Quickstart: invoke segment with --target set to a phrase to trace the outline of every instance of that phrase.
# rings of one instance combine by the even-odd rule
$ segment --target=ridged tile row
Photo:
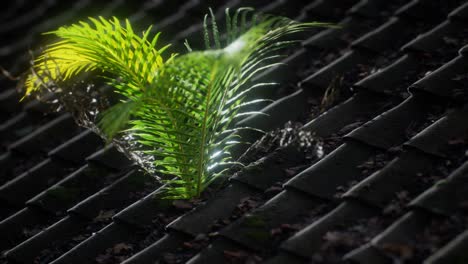
[[[110,146],[101,150],[103,144],[100,139],[89,131],[84,131],[75,125],[70,115],[53,113],[49,105],[36,101],[27,102],[22,105],[17,102],[20,98],[12,87],[1,94],[2,108],[6,114],[2,115],[2,145],[4,149],[1,160],[2,166],[1,198],[3,205],[0,227],[2,236],[2,250],[10,248],[35,234],[58,220],[70,209],[69,215],[53,226],[53,231],[68,229],[67,235],[71,235],[71,230],[78,234],[84,230],[91,234],[98,226],[92,226],[96,216],[101,222],[110,221],[113,212],[118,211],[155,189],[156,182],[149,176],[137,172],[126,174],[130,165],[126,158]],[[26,12],[12,25],[5,27],[5,37],[8,30],[12,34],[22,26],[31,33],[7,44],[2,49],[2,58],[6,61],[15,57],[13,68],[23,66],[28,60],[23,44],[32,45],[31,37],[36,33],[51,30],[62,24],[71,22],[84,14],[91,15],[92,10],[84,7],[90,7],[90,1],[80,1],[72,6],[67,6],[69,10],[54,13],[49,9],[49,5],[60,9],[66,6],[54,1],[39,4],[44,12]],[[52,245],[43,241],[52,242],[50,237],[41,241],[48,232],[42,232],[38,243],[32,246],[32,250],[27,250],[27,254],[21,255],[21,261],[28,264],[36,258],[43,248]],[[128,11],[128,4],[123,1],[114,1],[102,8],[92,5],[102,16],[119,15],[118,8]],[[134,3],[140,12],[149,12],[156,1],[148,1],[142,8],[139,3]],[[201,8],[198,1],[192,1],[194,6]],[[11,85],[6,80],[2,80],[5,86]],[[19,7],[9,11],[21,11]],[[91,182],[95,186],[87,186],[87,182]],[[64,235],[60,231],[54,235]],[[31,7],[32,2],[24,4]],[[83,13],[78,13],[83,8]],[[122,201],[117,201],[120,196]]]
[[[211,7],[220,18],[226,7],[253,6],[262,11],[283,15],[304,21],[317,20],[338,22],[341,28],[310,31],[309,37],[284,60],[289,68],[276,68],[260,76],[258,80],[279,79],[283,86],[276,90],[258,90],[257,95],[276,100],[262,110],[270,116],[255,116],[238,122],[268,131],[283,127],[287,121],[302,122],[303,128],[323,143],[326,152],[323,158],[304,153],[293,146],[278,148],[231,177],[227,185],[201,203],[180,203],[157,199],[156,195],[162,187],[150,176],[138,171],[111,145],[105,147],[97,136],[76,126],[70,114],[50,113],[50,105],[33,100],[21,104],[11,82],[1,79],[2,86],[11,87],[0,94],[0,128],[1,142],[0,169],[1,235],[0,248],[5,254],[0,263],[210,263],[310,263],[338,263],[346,260],[358,263],[390,263],[394,260],[434,263],[456,263],[467,258],[465,250],[468,240],[466,214],[466,136],[468,132],[466,101],[467,42],[468,4],[458,0],[438,1],[366,0],[356,1],[318,0],[307,3],[284,1],[208,1],[190,0],[182,3],[167,1],[113,1],[101,6],[85,0],[70,4],[50,0],[40,2],[18,1],[2,11],[0,34],[16,41],[0,41],[0,57],[16,70],[24,68],[29,60],[26,49],[35,48],[39,33],[93,14],[125,16],[137,24],[154,24],[156,29],[164,32],[164,41],[178,41],[173,50],[182,51],[181,41],[188,39],[193,47],[201,47],[201,23],[192,24]],[[324,106],[321,98],[331,90],[340,91],[339,98]],[[253,141],[261,135],[247,132],[244,137]],[[243,146],[235,150],[239,156],[247,147]],[[29,33],[21,36],[14,34],[19,30]]]
[[[115,222],[108,226],[99,233],[94,236],[88,241],[86,241],[79,245],[73,250],[56,261],[59,262],[75,262],[86,261],[94,257],[92,252],[98,253],[104,249],[103,246],[111,246],[110,242],[116,243],[125,239],[124,234],[128,234],[129,238],[135,234],[134,230],[130,229],[124,225],[125,223],[142,227],[147,226],[160,210],[156,210],[160,207],[152,198],[152,194],[148,198],[128,208],[114,217]],[[117,242],[112,239],[118,239]],[[154,214],[148,213],[149,212],[154,212]],[[103,242],[109,243],[105,245]],[[86,252],[85,255],[81,253]],[[137,220],[135,224],[135,218]],[[92,247],[92,251],[90,251]]]
[[[99,148],[100,144],[95,136],[88,131],[83,132],[56,148],[48,152],[53,143],[48,137],[56,138],[58,136],[71,137],[68,130],[75,129],[69,115],[61,115],[50,123],[42,126],[26,137],[19,133],[17,137],[13,137],[18,133],[11,133],[12,128],[27,134],[28,130],[34,130],[30,122],[40,118],[44,123],[44,119],[55,115],[49,113],[47,105],[34,101],[27,105],[21,110],[16,102],[19,98],[12,88],[4,93],[4,104],[2,104],[14,118],[5,122],[4,131],[10,137],[19,140],[11,145],[9,141],[4,142],[8,152],[3,156],[4,163],[12,166],[4,166],[5,170],[13,170],[5,181],[18,175],[17,163],[8,163],[8,161],[19,161],[18,155],[41,152],[43,161],[34,166],[39,161],[35,160],[30,161],[33,168],[2,186],[2,193],[5,200],[19,208],[30,198],[55,182],[66,176],[68,171],[72,171],[84,161],[84,157]],[[46,193],[32,199],[27,203],[28,207],[19,211],[20,213],[6,219],[6,223],[12,224],[17,227],[4,235],[18,231],[28,224],[34,224],[34,218],[28,218],[23,216],[37,215],[43,212],[31,213],[36,206],[46,204],[46,211],[58,214],[68,207],[67,203],[63,204],[50,194],[65,192],[71,190],[76,191],[75,185],[71,184],[72,188],[67,184],[86,180],[85,173],[76,173],[89,170],[93,172],[94,168],[89,169],[85,165],[64,181],[49,188]],[[123,5],[123,1],[116,1],[106,6],[104,14],[113,12],[118,7]],[[16,56],[15,49],[19,47],[16,42],[13,48],[8,47],[4,49],[11,56]],[[192,7],[200,6],[198,1],[193,1],[184,6],[183,11]],[[140,9],[140,13],[148,11],[159,4],[149,3],[146,7]],[[32,22],[40,18],[42,14],[29,14],[29,18]],[[50,19],[41,25],[53,26],[54,19]],[[111,160],[108,164],[122,164],[121,160]],[[89,2],[83,1],[76,6],[81,7],[86,6]],[[80,144],[79,153],[70,151]],[[14,221],[21,218],[27,222],[20,224]],[[39,112],[39,115],[31,117],[31,112]],[[37,30],[41,31],[46,30],[44,26]],[[43,113],[48,113],[49,115],[41,118]],[[284,5],[284,0],[277,5]],[[26,43],[23,38],[19,43]],[[71,9],[76,12],[75,6]],[[64,14],[59,17],[68,17]],[[172,19],[173,23],[179,20]],[[59,20],[54,20],[60,25]],[[28,159],[28,156],[20,158]],[[67,201],[71,204],[75,201]],[[49,159],[45,157],[48,153]],[[63,134],[64,130],[68,134]],[[10,195],[15,192],[15,196]],[[26,167],[21,170],[30,168]],[[233,6],[232,2],[229,6]]]
[[[337,254],[326,255],[321,250],[325,251],[321,246],[326,243],[322,237],[332,230],[333,225],[346,226],[347,223],[375,214],[377,209],[392,201],[396,193],[403,192],[401,196],[411,195],[414,187],[414,192],[421,191],[421,186],[417,186],[414,179],[416,175],[422,174],[436,161],[436,157],[410,150],[402,152],[399,156],[388,163],[383,169],[376,172],[364,180],[352,177],[352,175],[359,176],[357,170],[359,165],[372,155],[370,148],[385,151],[399,146],[405,142],[411,134],[424,127],[439,115],[443,114],[448,107],[454,107],[449,101],[442,100],[435,94],[420,93],[416,91],[419,83],[424,82],[424,78],[412,85],[413,94],[397,106],[370,121],[346,135],[346,139],[354,141],[353,145],[358,146],[363,143],[366,147],[356,148],[354,152],[349,151],[351,144],[346,143],[304,172],[300,173],[286,184],[286,190],[246,217],[236,225],[232,225],[226,228],[222,236],[239,245],[238,250],[247,249],[261,252],[273,247],[271,244],[262,248],[262,239],[267,243],[272,243],[272,226],[263,223],[264,233],[256,241],[249,233],[249,224],[252,217],[262,223],[263,216],[273,222],[278,219],[272,219],[263,210],[273,211],[282,207],[276,204],[271,209],[267,209],[270,202],[285,196],[290,188],[300,190],[316,197],[333,199],[343,186],[335,185],[333,180],[342,179],[341,184],[346,184],[346,180],[354,186],[343,195],[344,202],[328,215],[334,220],[325,219],[312,222],[305,230],[310,229],[309,233],[301,232],[283,244],[282,248],[289,253],[293,252],[298,257],[309,258],[318,262],[330,263]],[[209,248],[190,261],[190,263],[205,263],[211,261],[219,261],[226,256],[224,247],[216,245],[224,243],[215,241]],[[447,83],[438,87],[446,87],[453,77],[461,73],[463,67],[451,68],[450,77],[441,75],[442,69],[453,62],[451,61],[426,78],[436,78]],[[393,20],[362,38],[361,42],[378,43],[367,36],[375,36],[379,39],[380,32],[393,22]],[[403,14],[413,6],[418,5],[418,0],[413,2],[396,12],[397,16]],[[276,263],[282,263],[286,260],[284,255],[270,260]],[[291,211],[284,211],[291,215],[292,219],[298,219]],[[287,218],[278,220],[283,223],[288,223]],[[260,228],[256,226],[255,231],[257,236]],[[463,12],[464,6],[455,12]],[[368,263],[379,263],[370,259]],[[295,204],[289,200],[286,204]],[[331,179],[330,175],[338,175]],[[355,199],[362,203],[356,204]],[[356,153],[357,148],[362,151]],[[297,207],[299,213],[300,206]]]

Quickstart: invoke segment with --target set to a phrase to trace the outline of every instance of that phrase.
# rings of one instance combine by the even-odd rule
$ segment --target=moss
[[[173,200],[169,199],[164,199],[164,194],[159,194],[161,195],[154,195],[152,198],[152,199],[156,205],[158,209],[163,210],[167,210],[171,208]]]
[[[254,240],[259,242],[263,242],[267,241],[271,239],[271,235],[270,232],[267,231],[262,229],[254,229],[256,230],[251,230],[244,233],[248,236],[248,237]]]
[[[264,218],[260,216],[252,215],[247,215],[246,214],[245,219],[242,223],[243,228],[245,229],[244,231],[245,235],[251,239],[252,239],[259,242],[263,242],[268,240],[271,239],[271,235],[267,227],[267,224]]]
[[[52,188],[47,191],[47,194],[61,201],[73,201],[79,194],[79,189],[75,188],[71,188],[62,186],[57,186]]]
[[[260,227],[264,227],[266,224],[265,220],[261,217],[253,215],[248,215],[245,217],[245,221],[243,223],[244,226],[253,228]]]
[[[250,165],[244,168],[244,172],[247,173],[258,173],[263,171],[265,169],[261,166],[259,166],[259,163],[255,163],[255,164]]]
[[[455,261],[454,264],[464,264],[468,263],[468,256],[458,256]]]
[[[455,255],[453,259],[452,260],[454,264],[464,264],[468,263],[468,254],[463,252],[457,252],[459,253],[455,253]],[[449,258],[445,260],[448,261],[450,261],[450,258]]]
[[[99,168],[94,166],[89,166],[89,167],[85,169],[84,174],[87,176],[85,177],[94,178],[101,178],[110,172],[103,168]]]
[[[136,173],[131,175],[130,176],[127,180],[128,185],[134,188],[144,188],[146,185],[148,181],[148,176],[143,175],[145,174]]]
[[[437,187],[442,187],[449,183],[450,182],[446,179],[443,179],[438,181],[435,183],[436,188]]]

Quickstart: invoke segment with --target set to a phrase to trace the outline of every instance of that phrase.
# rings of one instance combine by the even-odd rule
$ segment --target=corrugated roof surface
[[[203,1],[199,0],[179,1],[115,1],[104,3],[80,0],[73,3],[52,0],[8,2],[0,12],[0,54],[2,66],[15,72],[27,67],[29,58],[28,49],[37,49],[41,43],[39,33],[94,15],[129,17],[136,25],[155,24],[165,41],[182,41],[187,38],[193,46],[201,45],[201,18],[211,5],[221,18],[226,7],[253,6],[260,10],[305,21],[320,20],[340,23],[341,28],[309,32],[304,41],[285,60],[287,67],[272,70],[260,78],[274,77],[282,83],[280,89],[262,91],[262,96],[276,100],[262,110],[268,114],[245,119],[240,123],[271,131],[283,127],[290,121],[308,131],[321,143],[325,152],[321,158],[292,146],[267,151],[259,160],[231,177],[227,185],[207,195],[197,203],[162,201],[153,197],[161,186],[151,177],[140,172],[111,145],[107,146],[95,135],[77,126],[69,114],[50,111],[50,105],[34,100],[20,103],[12,81],[1,79],[0,108],[0,249],[3,253],[0,263],[193,263],[432,263],[468,263],[468,257],[468,147],[468,47],[468,2],[461,0],[317,0],[306,3],[302,1]],[[259,134],[249,133],[244,138],[257,139]],[[173,51],[184,50],[180,42]]]

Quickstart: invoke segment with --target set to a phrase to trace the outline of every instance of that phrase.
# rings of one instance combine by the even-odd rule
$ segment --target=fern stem
[[[226,46],[230,44],[232,42],[231,31],[231,19],[230,15],[229,8],[226,8],[225,12],[226,20],[226,31],[227,35],[226,42]]]
[[[210,49],[211,47],[209,35],[209,32],[207,24],[208,15],[206,15],[205,14],[203,23],[204,31],[204,37],[205,47],[206,49]]]
[[[210,7],[209,11],[210,11],[212,27],[212,32],[215,44],[216,49],[220,49],[221,47],[220,39],[219,36],[219,32],[217,26],[216,18],[214,14],[212,9]]]
[[[201,187],[204,170],[205,148],[205,147],[207,124],[208,115],[210,106],[209,103],[211,98],[211,94],[213,86],[213,82],[215,78],[217,70],[217,63],[216,63],[213,68],[212,72],[211,73],[209,86],[207,90],[206,99],[207,104],[204,113],[203,121],[202,126],[202,130],[201,132],[202,136],[200,144],[200,155],[198,167],[197,183],[196,190],[196,197],[199,197],[201,193]]]
[[[167,115],[173,126],[175,131],[179,131],[179,126],[177,120],[177,118],[175,118],[170,110],[163,101],[159,100],[156,96],[152,99],[156,101],[162,106],[162,109],[168,109],[165,111]],[[177,144],[178,150],[182,153],[186,153],[182,144]],[[186,167],[182,167],[184,168],[180,168],[182,174],[187,174],[188,171]],[[182,156],[179,156],[182,160],[183,163],[187,163],[187,160],[185,156],[181,155]],[[175,137],[179,140],[181,141],[180,137],[176,133]],[[189,185],[191,193],[192,185]]]

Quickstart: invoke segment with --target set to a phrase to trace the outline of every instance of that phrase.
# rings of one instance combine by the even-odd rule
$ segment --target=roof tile
[[[19,96],[11,88],[0,94],[0,142],[4,152],[0,157],[0,196],[4,202],[0,211],[0,233],[7,237],[0,242],[0,250],[8,250],[6,258],[0,256],[0,263],[49,263],[83,263],[134,256],[123,263],[149,263],[174,260],[191,263],[220,263],[228,261],[280,263],[339,263],[344,258],[359,263],[391,263],[393,259],[411,262],[446,263],[465,258],[466,238],[463,205],[466,201],[465,174],[466,165],[465,112],[466,94],[463,89],[466,77],[467,32],[465,28],[468,4],[460,0],[414,1],[396,0],[317,0],[307,3],[261,0],[248,3],[262,10],[303,20],[341,21],[342,29],[313,30],[302,36],[309,38],[285,60],[293,67],[272,69],[261,78],[279,77],[285,85],[277,89],[258,90],[260,95],[277,101],[263,108],[269,117],[257,116],[238,122],[269,130],[282,127],[286,121],[299,121],[323,143],[327,155],[321,160],[306,160],[306,154],[292,148],[276,150],[266,155],[263,160],[234,176],[228,185],[187,213],[163,202],[154,195],[162,189],[147,175],[130,172],[132,164],[111,145],[104,147],[89,131],[81,132],[66,115],[51,112],[51,105],[34,100],[20,104],[15,103]],[[206,12],[207,6],[213,6],[217,17],[223,16],[225,7],[235,8],[245,3],[239,0],[221,1],[188,1],[184,3],[144,0],[127,5],[125,1],[115,0],[94,9],[95,2],[82,0],[72,4],[45,0],[11,9],[2,17],[0,57],[13,71],[26,67],[29,58],[25,50],[35,42],[39,33],[87,16],[121,14],[140,24],[153,24],[166,33],[161,41],[188,39],[193,47],[202,47],[202,39],[188,34],[201,33],[202,23],[186,26]],[[326,112],[319,100],[332,81],[342,76],[341,97]],[[132,247],[123,257],[111,250],[122,242]],[[246,139],[256,140],[261,134],[246,132]],[[0,78],[3,87],[13,87],[5,78]],[[176,44],[172,51],[183,52],[183,45]],[[68,169],[76,165],[83,166],[69,175]],[[16,38],[19,29],[26,33]],[[294,171],[282,172],[293,165]]]
[[[305,258],[310,258],[315,254],[320,251],[321,246],[324,244],[323,237],[329,230],[333,230],[334,227],[341,226],[345,226],[353,221],[362,218],[369,217],[376,214],[376,210],[374,208],[370,208],[355,202],[351,201],[349,202],[345,202],[341,204],[333,210],[318,220],[313,222],[305,228],[295,234],[281,245],[281,249],[288,251]]]
[[[426,172],[429,171],[436,160],[432,157],[416,151],[408,151],[403,153],[400,157],[396,158],[390,162],[381,170],[376,172],[353,187],[348,192],[343,195],[346,197],[353,197],[372,205],[382,208],[392,200],[396,196],[398,192],[405,191],[409,191],[411,194],[411,190],[415,188],[422,179],[418,178],[418,175],[422,175]]]
[[[468,258],[466,249],[468,245],[468,231],[465,231],[448,244],[431,256],[424,263],[431,264],[456,263],[458,262],[462,263]]]
[[[465,162],[464,164],[452,173],[449,177],[438,182],[410,203],[411,206],[425,209],[434,213],[442,214],[446,216],[451,216],[458,210],[463,209],[464,204],[468,201],[467,181],[468,163]]]
[[[448,157],[456,144],[461,143],[456,140],[463,140],[468,130],[468,124],[464,120],[466,119],[467,109],[458,109],[452,111],[435,122],[430,126],[415,136],[405,143],[406,146],[411,146],[430,154],[441,157]]]
[[[385,150],[399,145],[405,142],[408,137],[409,130],[413,128],[414,125],[423,122],[427,117],[427,113],[431,106],[430,101],[425,98],[414,96],[408,98],[402,103],[390,110],[380,115],[345,136],[357,140],[358,140],[372,146]],[[377,137],[374,135],[380,135]]]
[[[456,79],[458,75],[459,76],[465,74],[467,64],[468,60],[466,56],[459,56],[457,57],[428,75],[416,82],[410,87],[410,91],[415,91],[419,90],[426,91],[435,95],[438,96],[450,98],[454,100],[460,99],[461,98],[456,96],[456,91],[462,90],[464,84]]]
[[[364,162],[370,157],[375,154],[376,149],[360,143],[358,142],[349,142],[342,145],[326,156],[324,159],[301,172],[285,184],[286,187],[303,191],[314,196],[330,199],[334,198],[337,188],[348,183],[362,178],[362,173],[358,166]]]
[[[322,205],[322,200],[311,198],[302,194],[290,191],[284,191],[277,195],[261,207],[246,215],[238,221],[230,225],[221,232],[221,235],[239,243],[248,248],[261,251],[265,250],[271,246],[275,239],[273,229],[279,227],[283,224],[296,224],[298,218],[307,217],[317,208]]]

